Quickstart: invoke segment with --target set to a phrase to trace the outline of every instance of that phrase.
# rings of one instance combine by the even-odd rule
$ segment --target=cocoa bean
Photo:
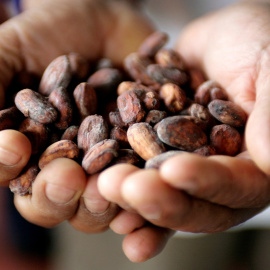
[[[191,121],[180,116],[172,116],[164,119],[160,122],[157,129],[157,133],[160,140],[166,144],[173,147],[186,151],[193,151],[207,143],[207,137],[203,130]]]
[[[109,129],[107,123],[105,122],[103,117],[99,115],[90,115],[85,118],[82,122],[79,128],[78,133],[77,142],[78,140],[78,147],[83,150],[83,153],[86,153],[91,147],[97,143],[106,139],[108,139],[109,135]]]
[[[217,154],[232,156],[236,155],[240,151],[242,144],[242,139],[240,133],[233,127],[229,125],[225,124],[220,124],[222,125],[217,125],[212,128],[210,135],[210,145],[214,147],[216,151]]]
[[[50,145],[42,154],[39,159],[38,165],[40,169],[42,169],[50,162],[58,158],[63,158],[76,159],[79,155],[79,149],[77,145],[72,141],[68,140],[60,140]]]
[[[104,169],[113,159],[114,158],[118,156],[118,150],[119,146],[117,141],[111,139],[107,139],[102,141],[101,141],[93,146],[85,155],[83,158],[82,162],[82,166],[86,172],[86,173],[90,174],[94,174]]]
[[[214,100],[209,103],[208,108],[210,112],[216,119],[222,123],[230,125],[234,127],[242,127],[246,124],[247,116],[245,112],[241,107],[230,101],[218,100]]]
[[[25,117],[29,117],[43,124],[47,124],[55,122],[57,120],[58,114],[56,110],[50,102],[43,96],[37,92],[34,91],[30,89],[23,89],[16,94],[15,99],[15,104],[18,109],[23,113]]]
[[[142,122],[141,123],[137,123],[130,126],[127,131],[127,136],[129,143],[134,151],[142,158],[145,160],[147,160],[161,153],[165,152],[165,147],[158,137],[154,130],[153,129],[148,123]]]
[[[82,120],[89,115],[91,115],[97,113],[97,97],[95,89],[91,86],[91,84],[83,82],[77,85],[73,92],[73,96],[78,110],[80,116]]]
[[[35,179],[39,172],[39,169],[37,164],[31,161],[30,161],[23,170],[19,176],[9,182],[9,187],[11,191],[12,192],[21,196],[29,195],[32,194],[32,185],[35,180]]]
[[[139,55],[144,57],[148,57],[150,58],[154,57],[157,52],[166,44],[168,40],[168,36],[166,33],[158,31],[156,31],[150,35],[143,41],[138,50]]]
[[[40,82],[39,91],[42,95],[47,96],[56,88],[61,87],[68,89],[68,87],[71,82],[73,73],[68,56],[67,55],[63,55],[56,58],[48,65],[43,74]]]
[[[57,118],[54,124],[57,128],[61,130],[65,130],[69,126],[73,119],[73,105],[67,89],[62,87],[58,87],[53,90],[50,94],[48,99],[51,104],[57,109],[58,113],[58,120]]]

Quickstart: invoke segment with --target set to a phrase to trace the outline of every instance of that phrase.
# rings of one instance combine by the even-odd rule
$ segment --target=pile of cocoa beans
[[[40,170],[51,161],[60,157],[73,159],[80,164],[87,174],[95,174],[114,164],[129,163],[142,168],[158,168],[163,161],[172,156],[185,151],[207,156],[216,154],[234,156],[241,151],[243,136],[247,115],[241,108],[229,100],[225,90],[216,82],[204,79],[202,75],[186,68],[181,56],[174,50],[166,47],[168,34],[157,31],[148,37],[135,52],[126,57],[121,67],[114,66],[109,59],[100,59],[92,63],[75,52],[57,57],[46,68],[41,78],[35,79],[28,74],[19,74],[7,91],[6,104],[4,109],[0,111],[0,130],[15,129],[26,135],[32,144],[32,155],[30,161],[18,177],[10,181],[10,191],[22,195],[32,194],[32,184]]]

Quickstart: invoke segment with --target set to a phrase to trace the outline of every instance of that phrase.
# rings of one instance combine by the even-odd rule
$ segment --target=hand
[[[119,205],[128,211],[138,213],[146,220],[157,226],[177,230],[192,232],[205,232],[209,233],[226,230],[249,219],[268,206],[270,199],[270,191],[269,134],[269,112],[270,104],[269,77],[269,48],[270,40],[267,34],[270,27],[270,4],[250,4],[246,3],[232,6],[199,19],[190,24],[182,33],[177,48],[189,68],[201,69],[209,79],[217,80],[226,90],[231,100],[242,107],[249,116],[246,131],[246,141],[247,151],[243,150],[237,157],[219,156],[203,157],[188,153],[174,157],[164,163],[159,171],[155,170],[142,170],[130,165],[118,165],[103,172],[100,176],[98,182],[99,191],[107,199]],[[127,221],[120,221],[116,219],[111,223],[115,231],[129,225]]]
[[[152,30],[149,22],[135,9],[126,3],[119,1],[82,0],[78,1],[68,0],[50,0],[40,1],[34,6],[30,5],[25,12],[7,21],[0,26],[0,36],[3,41],[0,45],[0,108],[3,108],[5,90],[16,73],[22,71],[33,72],[40,75],[51,60],[60,55],[70,52],[77,52],[91,60],[103,57],[109,57],[116,63],[120,62],[127,53],[134,51],[141,42]],[[20,213],[28,220],[39,225],[49,227],[54,226],[67,219],[76,229],[87,232],[98,232],[106,230],[110,221],[119,210],[118,206],[103,199],[96,188],[96,176],[87,177],[81,167],[76,162],[66,159],[60,159],[53,162],[40,172],[33,185],[33,195],[24,197],[15,195],[15,204]],[[0,185],[7,185],[8,181],[16,177],[28,161],[31,154],[31,145],[28,139],[21,133],[11,130],[2,130],[0,134]],[[134,35],[131,40],[128,33],[132,30]]]

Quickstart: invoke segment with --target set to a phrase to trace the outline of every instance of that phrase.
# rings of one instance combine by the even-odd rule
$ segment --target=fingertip
[[[132,165],[126,164],[120,164],[111,167],[107,169],[100,174],[98,178],[98,184],[97,182],[99,193],[107,199],[114,202],[119,202],[121,199],[120,191],[123,182],[127,176],[138,170],[138,168]]]
[[[10,180],[16,177],[19,173],[26,165],[31,155],[31,144],[27,137],[19,131],[13,130],[2,130],[0,133],[0,180],[4,181],[5,180]]]
[[[123,250],[128,259],[132,262],[138,263],[146,261],[156,256],[162,251],[170,237],[172,236],[173,232],[170,230],[163,228],[156,227],[152,226],[146,226],[127,235],[124,239],[122,245]]]

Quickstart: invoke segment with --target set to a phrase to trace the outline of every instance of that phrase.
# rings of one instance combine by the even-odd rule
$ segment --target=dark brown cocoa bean
[[[88,78],[87,83],[89,83],[95,90],[98,97],[103,97],[101,98],[105,99],[114,95],[115,95],[118,84],[122,81],[123,77],[123,74],[118,69],[114,68],[102,68],[104,69],[100,69],[95,72]]]
[[[143,56],[144,57],[150,57],[150,58],[154,57],[157,52],[166,44],[168,40],[168,36],[166,33],[158,31],[156,31],[150,35],[143,41],[138,50],[139,55]]]
[[[69,126],[73,119],[73,106],[72,101],[66,88],[60,87],[58,87],[53,90],[50,94],[48,99],[51,104],[57,109],[58,113],[58,118],[54,124],[58,129],[63,130],[67,128]]]
[[[68,127],[64,132],[61,137],[61,140],[70,140],[76,142],[77,140],[78,131],[79,127],[75,125],[71,125],[73,126]]]
[[[9,187],[12,192],[21,196],[29,195],[32,194],[32,185],[35,180],[35,179],[39,172],[39,169],[37,164],[31,161],[26,165],[26,166],[18,177],[14,179],[9,182]]]
[[[140,122],[144,117],[146,113],[142,104],[142,97],[144,97],[145,92],[142,90],[129,90],[118,96],[117,100],[117,104],[122,121],[127,125]]]
[[[21,112],[14,106],[11,107],[6,109],[0,110],[0,130],[8,129],[12,128],[16,128],[20,122],[23,118],[23,116]]]
[[[105,168],[114,158],[118,156],[118,150],[119,146],[117,141],[109,139],[108,139],[101,141],[93,146],[85,155],[83,158],[82,162],[82,166],[86,172],[86,173],[90,174],[94,174],[99,172]]]
[[[18,130],[28,137],[31,143],[32,149],[32,153],[33,155],[39,153],[45,149],[49,141],[49,134],[50,134],[49,130],[47,126],[27,117],[25,120],[23,120]]]
[[[58,114],[56,110],[50,102],[43,96],[37,92],[34,91],[30,89],[24,89],[20,91],[16,94],[15,100],[15,104],[18,109],[23,113],[25,117],[29,117],[43,124],[47,124],[55,122],[57,120]]]
[[[229,125],[225,124],[220,124],[222,125],[217,125],[212,128],[210,135],[210,145],[214,147],[216,149],[216,153],[219,154],[225,155],[232,156],[236,155],[240,151],[242,144],[242,139],[240,134],[236,129]]]
[[[146,116],[145,118],[145,122],[151,124],[149,125],[153,126],[159,122],[163,119],[167,117],[167,113],[166,111],[154,110],[150,110]]]
[[[208,108],[210,112],[216,119],[222,123],[230,125],[234,127],[242,127],[246,124],[247,116],[245,112],[241,107],[234,103],[230,101],[218,100],[214,100],[209,103]]]
[[[110,135],[110,139],[117,140],[121,148],[125,148],[129,147],[129,145],[127,137],[127,131],[124,129],[120,127],[113,127],[111,130]]]
[[[80,115],[82,120],[89,115],[91,115],[97,113],[97,97],[95,89],[91,86],[91,84],[83,82],[83,83],[78,84],[74,90],[73,95],[79,114]]]
[[[191,121],[181,116],[171,116],[173,117],[168,117],[162,120],[159,124],[157,129],[157,133],[160,140],[166,144],[175,148],[186,151],[193,151],[207,143],[207,137],[203,130]]]
[[[67,55],[63,55],[56,58],[48,65],[43,74],[40,82],[39,91],[42,95],[47,96],[53,91],[53,89],[60,87],[63,87],[67,89],[72,79],[73,72],[72,71],[69,59]]]
[[[106,139],[108,139],[109,135],[109,129],[107,123],[105,122],[103,117],[99,115],[90,115],[83,120],[79,128],[78,133],[77,142],[78,140],[78,147],[83,150],[83,153],[86,153],[91,147],[97,143]]]
[[[169,83],[173,83],[180,86],[184,85],[188,82],[189,78],[186,72],[176,68],[172,67],[164,67],[158,64],[151,64],[147,66],[146,71],[146,72],[151,79],[157,83],[163,85],[161,84]]]
[[[137,82],[141,83],[148,86],[149,85],[154,85],[157,83],[147,74],[146,70],[148,65],[153,64],[153,61],[146,57],[139,56],[139,54],[137,53],[130,53],[124,60],[124,67],[126,71],[131,78]]]
[[[159,169],[162,163],[172,157],[180,154],[184,152],[183,151],[177,150],[171,150],[166,152],[165,152],[158,155],[146,161],[145,166],[143,166],[147,169],[151,169],[149,168],[155,169]]]
[[[126,163],[127,164],[137,165],[141,160],[134,150],[130,149],[119,149],[118,152],[118,156],[115,158],[113,160],[111,164],[113,167],[113,165]]]
[[[68,140],[60,140],[49,146],[42,154],[39,159],[38,165],[40,169],[42,169],[50,162],[58,158],[65,158],[74,159],[78,158],[79,154],[79,149],[77,145],[72,141]]]

